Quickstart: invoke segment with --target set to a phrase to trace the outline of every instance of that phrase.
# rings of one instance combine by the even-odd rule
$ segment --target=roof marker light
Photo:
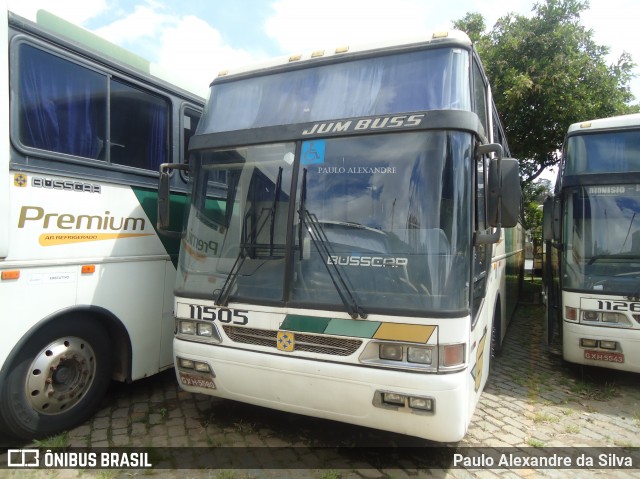
[[[302,55],[300,54],[294,54],[296,55],[291,55],[289,58],[289,62],[299,61],[302,57]]]
[[[580,124],[580,128],[590,128],[592,125],[592,123],[590,122],[584,122]]]
[[[318,50],[311,53],[311,58],[315,58],[324,56],[325,51],[323,50]]]
[[[348,46],[344,45],[346,46],[341,46],[336,48],[335,51],[336,54],[343,53],[345,53],[349,51],[349,46]]]
[[[432,38],[435,39],[447,38],[449,34],[449,32],[447,31],[441,31],[439,32],[435,32],[432,34]]]

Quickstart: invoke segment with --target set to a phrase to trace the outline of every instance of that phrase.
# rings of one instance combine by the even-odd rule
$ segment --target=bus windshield
[[[439,48],[323,65],[304,69],[247,78],[240,81],[217,82],[212,86],[210,100],[205,111],[198,133],[209,133],[346,118],[414,111],[446,109],[471,110],[469,78],[469,54],[460,48]]]
[[[198,152],[192,158],[194,185],[179,268],[178,294],[208,298],[269,303],[274,301],[300,306],[313,304],[328,309],[344,310],[345,296],[369,313],[392,309],[417,314],[468,311],[470,271],[472,135],[450,131],[429,131],[303,141],[299,147],[299,158],[295,157],[295,142]]]
[[[599,291],[623,295],[636,295],[640,293],[640,184],[584,186],[568,189],[566,197],[565,218],[566,241],[564,246],[566,288]]]
[[[640,135],[638,130],[631,130],[627,131],[616,131],[583,135],[570,136],[567,141],[565,168],[563,174],[567,176],[592,173],[609,173],[640,172]]]

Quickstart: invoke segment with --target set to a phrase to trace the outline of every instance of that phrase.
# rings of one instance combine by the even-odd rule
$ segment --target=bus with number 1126
[[[573,363],[640,373],[640,113],[575,123],[569,127],[563,151],[561,166],[553,195],[544,202],[543,233],[547,246],[547,261],[544,275],[548,343],[561,345],[564,359]]]
[[[450,31],[401,43],[383,43],[367,47],[346,46],[278,59],[252,67],[222,72],[212,83],[208,102],[190,146],[188,173],[191,186],[181,239],[174,307],[176,322],[174,349],[177,378],[184,389],[261,406],[442,441],[454,441],[463,438],[489,372],[492,352],[500,347],[517,298],[524,259],[522,230],[516,229],[521,203],[517,160],[512,159],[481,63],[466,34]],[[160,227],[167,221],[167,187],[173,165],[162,165],[159,196]]]

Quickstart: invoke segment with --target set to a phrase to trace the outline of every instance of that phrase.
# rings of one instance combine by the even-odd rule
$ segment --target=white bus
[[[561,344],[564,359],[573,363],[636,372],[640,372],[640,114],[635,114],[577,123],[569,127],[563,153],[561,166],[553,197],[546,200],[544,207],[544,238],[548,242],[545,275],[545,292],[549,342]]]
[[[498,348],[514,307],[524,259],[523,234],[501,226],[515,227],[521,203],[517,161],[501,157],[508,150],[481,64],[466,34],[449,32],[404,43],[317,51],[219,75],[211,85],[210,99],[190,146],[189,171],[192,187],[180,253],[175,296],[176,332],[174,351],[178,380],[184,389],[286,411],[442,441],[454,441],[463,438],[488,374],[492,341]]]
[[[85,420],[97,408],[111,379],[130,382],[172,367],[173,295],[179,240],[160,237],[156,232],[158,165],[164,162],[182,162],[188,139],[193,135],[204,105],[203,96],[188,92],[152,75],[153,65],[41,10],[35,23],[6,11],[2,10],[1,62],[9,67],[2,74],[0,176],[0,316],[4,321],[0,344],[0,433],[28,440],[57,433]],[[184,174],[171,177],[171,191],[184,201],[187,182]]]

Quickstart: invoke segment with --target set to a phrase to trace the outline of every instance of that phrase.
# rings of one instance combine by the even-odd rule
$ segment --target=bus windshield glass
[[[297,70],[213,84],[210,98],[198,131],[208,133],[301,123],[316,121],[426,110],[450,109],[471,110],[469,78],[469,54],[460,48],[440,48],[323,65]]]
[[[568,137],[567,144],[564,176],[593,173],[613,173],[640,172],[640,133],[637,129],[628,131],[616,131],[605,133],[598,133],[586,135],[579,135]]]
[[[468,310],[470,270],[472,136],[463,132],[429,131],[303,141],[299,146],[300,158],[294,156],[295,144],[291,143],[199,152],[192,157],[193,177],[198,179],[194,186],[179,268],[179,293],[198,297],[269,303],[275,301],[292,305],[314,305],[330,309],[344,309],[344,297],[351,298],[368,313],[392,309],[416,313]],[[290,210],[290,200],[295,194],[296,201]]]
[[[619,184],[576,187],[569,190],[566,197],[565,214],[566,241],[564,247],[566,287],[572,289],[598,291],[624,295],[640,295],[640,184]]]

